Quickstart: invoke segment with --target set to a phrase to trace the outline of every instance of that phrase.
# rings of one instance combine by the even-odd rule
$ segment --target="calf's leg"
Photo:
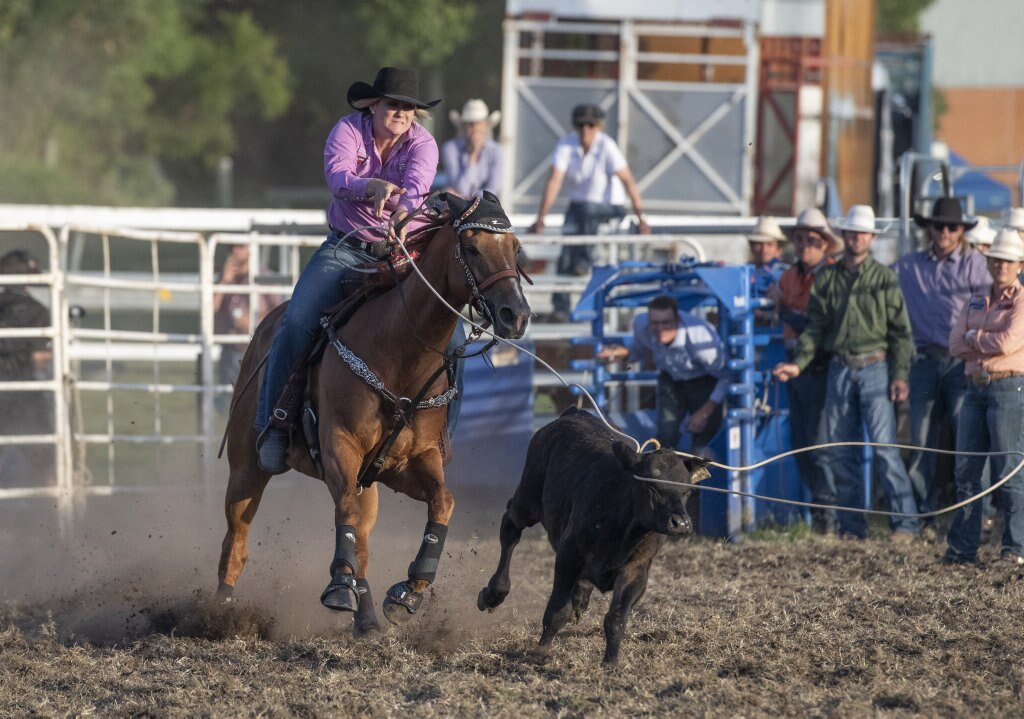
[[[510,590],[510,578],[509,574],[511,557],[521,538],[522,532],[528,525],[521,520],[515,509],[514,500],[509,502],[508,507],[502,518],[500,529],[500,541],[501,549],[498,567],[485,588],[480,591],[477,602],[479,611],[491,611],[503,602]]]
[[[572,602],[573,610],[573,619],[574,623],[579,621],[583,614],[587,611],[594,586],[593,584],[586,580],[579,580],[576,585],[573,592]]]
[[[645,592],[651,561],[651,558],[644,562],[626,565],[619,573],[614,584],[612,599],[603,624],[606,646],[603,664],[609,667],[617,665],[619,661],[619,651],[625,628],[632,608]]]
[[[570,619],[573,615],[573,606],[572,602],[576,586],[579,581],[580,563],[578,556],[574,551],[562,549],[556,556],[554,578],[552,592],[545,610],[543,618],[543,630],[539,645],[544,648],[549,647],[555,635]]]

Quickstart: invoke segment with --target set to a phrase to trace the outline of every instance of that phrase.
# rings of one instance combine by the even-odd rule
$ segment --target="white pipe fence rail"
[[[0,405],[11,391],[45,392],[53,417],[53,432],[0,436],[0,459],[9,449],[41,444],[53,450],[53,474],[43,486],[19,486],[0,475],[0,499],[56,498],[61,529],[66,532],[89,496],[181,488],[182,476],[203,478],[193,486],[208,488],[224,470],[213,462],[225,416],[218,407],[232,387],[218,380],[218,359],[226,347],[246,345],[249,335],[217,332],[214,307],[218,293],[248,295],[249,328],[257,326],[261,296],[288,297],[308,256],[323,242],[323,234],[278,234],[250,232],[186,232],[119,228],[101,224],[66,224],[56,233],[42,224],[0,223],[0,242],[44,246],[48,261],[41,275],[0,275],[0,286],[28,284],[45,290],[52,323],[44,328],[0,328],[0,339],[42,337],[52,344],[52,373],[41,380],[0,382]],[[593,244],[598,262],[613,263],[628,260],[674,261],[681,255],[732,262],[746,261],[745,236],[757,218],[663,218],[673,232],[647,236],[614,234],[580,237],[520,234],[527,258],[545,265],[533,275],[537,285],[524,288],[535,312],[542,314],[552,292],[581,293],[588,278],[559,276],[551,270],[562,245]],[[227,245],[249,245],[249,283],[223,285],[216,283]],[[588,325],[534,323],[527,338],[540,343],[566,344],[569,338],[589,333]],[[538,372],[535,388],[554,386],[549,377]],[[85,307],[83,320],[71,320],[72,308]],[[194,461],[195,473],[185,470]]]

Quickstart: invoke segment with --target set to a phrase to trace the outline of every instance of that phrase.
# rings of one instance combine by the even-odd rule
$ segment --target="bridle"
[[[511,234],[511,230],[484,222],[468,222],[469,217],[478,209],[482,196],[477,196],[461,215],[452,222],[456,235],[455,255],[463,270],[470,293],[469,306],[474,309],[493,326],[495,320],[491,306],[482,293],[503,279],[514,278],[521,289],[521,278],[531,285],[533,281],[518,262],[515,267],[497,271],[478,282],[465,257],[466,254],[461,232],[471,229],[480,229],[493,234]]]

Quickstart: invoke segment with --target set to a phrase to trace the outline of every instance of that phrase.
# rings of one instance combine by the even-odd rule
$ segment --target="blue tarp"
[[[958,196],[972,195],[974,202],[974,213],[979,214],[1000,212],[1011,205],[1012,195],[1010,187],[993,179],[981,172],[969,172],[956,178],[954,182],[954,194]],[[951,167],[967,167],[971,164],[956,153],[950,150],[949,159]]]

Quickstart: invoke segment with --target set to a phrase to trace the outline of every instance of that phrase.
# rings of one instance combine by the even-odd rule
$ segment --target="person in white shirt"
[[[714,327],[704,320],[679,310],[677,301],[671,296],[663,295],[654,298],[648,305],[648,312],[639,314],[634,319],[632,349],[617,345],[608,345],[598,353],[597,358],[607,360],[628,358],[659,370],[657,385],[658,440],[664,447],[677,448],[681,436],[680,423],[688,414],[685,430],[692,435],[692,452],[705,448],[717,432],[722,422],[724,400],[728,390],[729,378],[724,347]]]
[[[627,194],[638,220],[638,233],[649,234],[651,229],[647,222],[637,184],[620,149],[614,139],[604,133],[604,111],[595,104],[580,104],[573,109],[572,120],[575,131],[559,140],[552,155],[552,165],[536,220],[529,231],[543,234],[545,217],[557,198],[563,184],[567,181],[570,202],[566,211],[563,235],[595,235],[601,223],[625,217],[625,201]],[[587,275],[591,265],[591,246],[563,246],[558,263],[558,274]],[[568,294],[556,293],[553,297],[554,319],[564,319],[570,307]]]

